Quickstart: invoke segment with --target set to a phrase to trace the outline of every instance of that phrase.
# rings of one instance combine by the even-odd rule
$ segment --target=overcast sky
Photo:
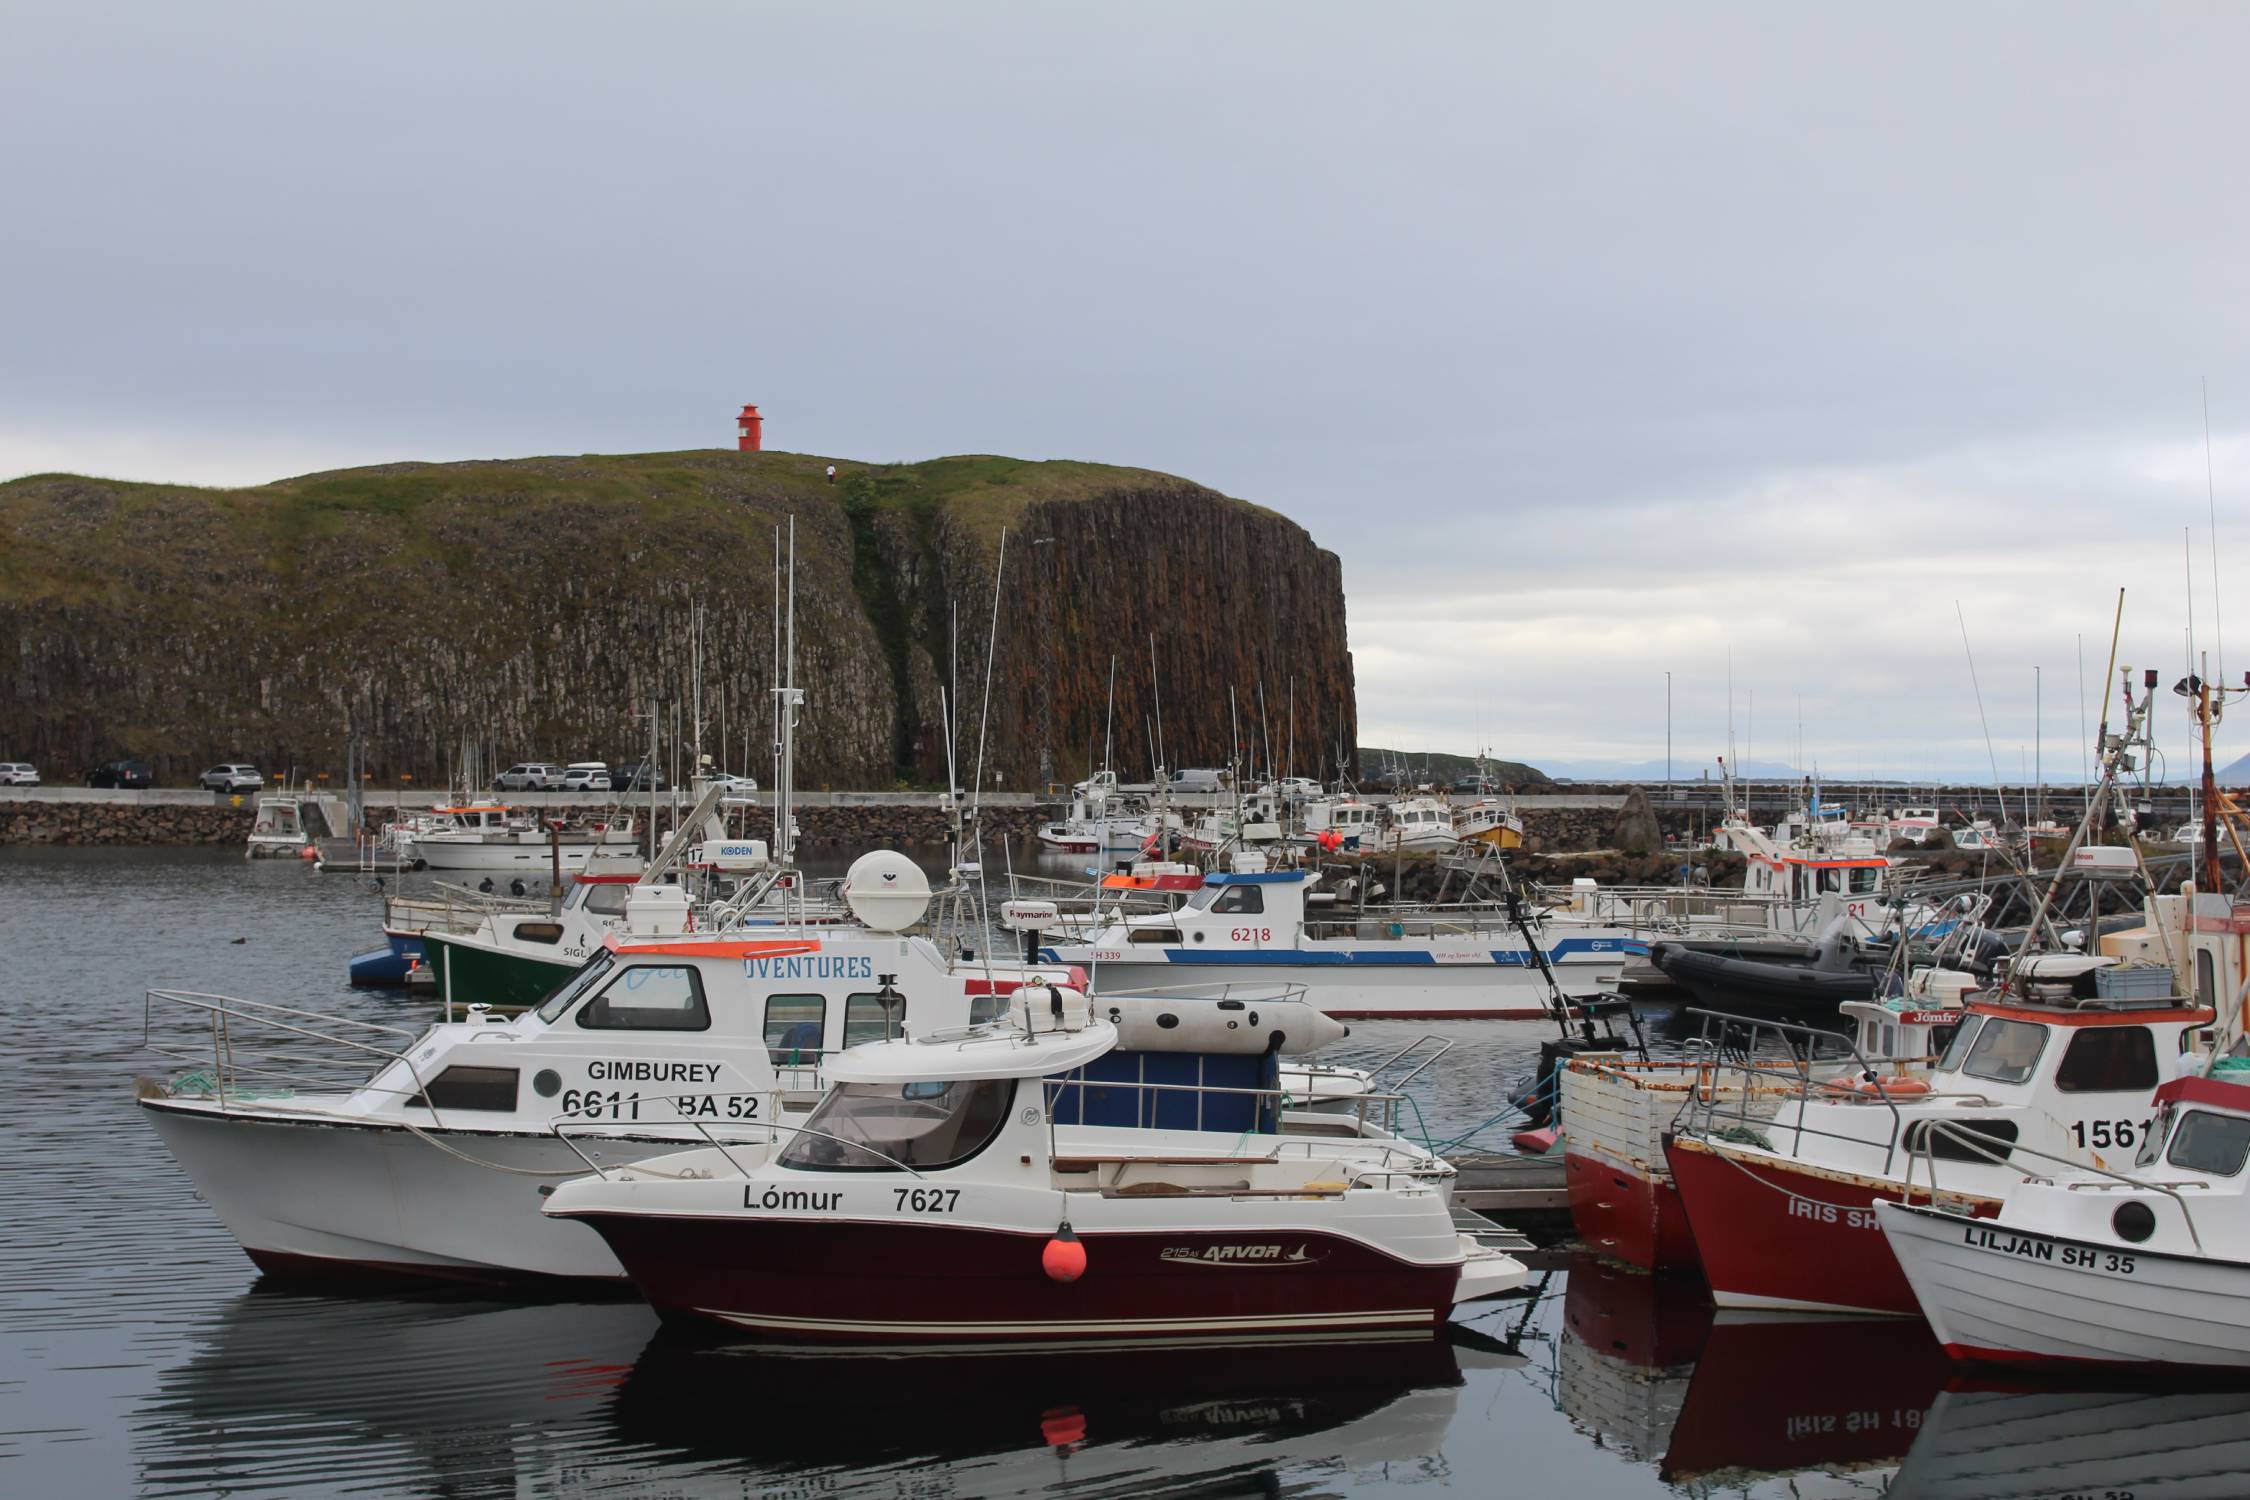
[[[1834,773],[2015,775],[2032,753],[2034,667],[2043,668],[2047,766],[2077,767],[2079,641],[2096,692],[2116,589],[2128,589],[2125,658],[2182,673],[2192,540],[2197,643],[2250,668],[2250,610],[2215,616],[2202,391],[2208,380],[2220,584],[2250,584],[2250,89],[2250,5],[1813,5],[917,4],[7,5],[0,98],[0,476],[51,469],[230,484],[364,462],[727,445],[739,403],[761,402],[772,446],[882,460],[971,452],[1096,459],[1168,469],[1287,512],[1343,558],[1366,741],[1567,762],[1661,758],[1667,669],[1681,774],[1725,748],[1731,656],[1736,741],[1768,761],[1804,756]],[[1956,602],[1974,649],[1994,750],[1981,732]],[[2161,732],[2185,755],[2185,719],[2169,708]]]

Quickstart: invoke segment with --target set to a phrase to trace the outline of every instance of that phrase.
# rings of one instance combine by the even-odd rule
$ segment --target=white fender
[[[1271,1049],[1276,1034],[1283,1038],[1278,1050],[1284,1055],[1305,1054],[1346,1037],[1350,1029],[1301,999],[1254,1000],[1117,995],[1096,998],[1096,1014],[1118,1028],[1119,1050],[1259,1054]]]

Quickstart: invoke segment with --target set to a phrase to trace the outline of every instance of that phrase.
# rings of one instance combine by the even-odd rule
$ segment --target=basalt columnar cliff
[[[1292,681],[1297,766],[1314,773],[1355,742],[1354,691],[1338,559],[1285,517],[1163,473],[1090,464],[965,457],[869,466],[802,454],[705,452],[374,466],[229,491],[43,474],[0,485],[0,757],[30,758],[56,783],[127,752],[149,757],[174,785],[212,761],[242,755],[269,771],[342,771],[348,735],[357,734],[376,778],[443,778],[470,742],[489,758],[619,761],[646,746],[651,704],[670,727],[691,697],[696,610],[700,605],[706,747],[716,753],[723,724],[733,766],[765,777],[771,708],[776,527],[795,517],[797,678],[809,695],[798,738],[801,784],[855,787],[945,783],[941,694],[957,661],[965,784],[984,722],[986,778],[1020,790],[1099,760],[1112,653],[1116,656],[1115,762],[1144,769],[1160,690],[1164,747],[1171,766],[1224,765],[1231,740],[1227,690],[1237,689],[1244,741],[1259,735],[1259,686],[1276,755],[1282,754]],[[988,715],[984,710],[986,645],[1002,529],[1007,535]]]

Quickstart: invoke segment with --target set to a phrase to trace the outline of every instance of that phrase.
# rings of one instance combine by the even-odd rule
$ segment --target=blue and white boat
[[[1042,959],[1084,967],[1096,994],[1138,992],[1186,984],[1305,985],[1310,1002],[1334,1017],[1531,1018],[1549,1014],[1540,949],[1563,982],[1583,988],[1618,972],[1628,957],[1646,955],[1648,931],[1614,926],[1570,909],[1542,912],[1527,904],[1521,923],[1499,904],[1357,909],[1326,904],[1313,871],[1211,874],[1177,911],[1119,916],[1083,942],[1041,949]]]

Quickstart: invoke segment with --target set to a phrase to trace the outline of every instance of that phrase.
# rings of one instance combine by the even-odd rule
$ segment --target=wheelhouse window
[[[763,1033],[771,1061],[776,1067],[817,1062],[822,1055],[825,1029],[825,996],[816,994],[774,994],[767,997]]]
[[[1953,1121],[1916,1121],[1910,1125],[1904,1139],[1906,1150],[1911,1154],[1927,1153],[1935,1159],[1982,1163],[2005,1162],[2018,1138],[2019,1126],[2011,1121],[1966,1119]]]
[[[1850,889],[1853,894],[1873,894],[1879,889],[1880,870],[1872,868],[1855,868],[1850,873]]]
[[[2056,1072],[2056,1087],[2062,1092],[2134,1092],[2145,1094],[2155,1089],[2159,1081],[2154,1039],[2146,1027],[2084,1027],[2073,1035]]]
[[[559,943],[564,931],[560,924],[543,920],[517,922],[513,935],[520,941],[551,945]]]
[[[781,1165],[802,1170],[855,1171],[938,1170],[965,1162],[988,1146],[1004,1125],[1016,1091],[1014,1079],[840,1084],[833,1088],[777,1159]]]
[[[1964,1075],[2007,1084],[2021,1084],[2030,1078],[2043,1051],[2047,1028],[2037,1023],[1989,1017],[1980,1029],[1961,1066]]]
[[[854,993],[847,996],[842,1044],[848,1048],[865,1042],[895,1039],[903,1035],[905,1012],[905,997],[894,990],[887,989],[883,991]]]
[[[2172,1165],[2216,1176],[2234,1176],[2241,1172],[2250,1153],[2250,1118],[2192,1109],[2183,1115],[2173,1133],[2166,1160]]]
[[[577,1025],[591,1029],[698,1031],[710,1029],[710,1017],[699,974],[692,965],[634,965],[625,966],[578,1014]]]
[[[1216,914],[1242,915],[1263,913],[1264,907],[1261,887],[1253,885],[1227,885],[1211,909]]]
[[[1177,944],[1182,941],[1179,929],[1175,927],[1150,927],[1134,927],[1129,930],[1128,941],[1133,944]]]
[[[587,911],[602,916],[624,916],[632,885],[615,882],[595,882],[583,887],[582,907]]]
[[[611,953],[604,951],[597,954],[573,976],[555,991],[538,1007],[536,1014],[540,1020],[551,1023],[566,1013],[575,1002],[602,982],[617,963]]]
[[[2196,987],[2198,1004],[2207,1008],[2215,1008],[2217,987],[2214,958],[2208,949],[2196,953]]]
[[[456,1065],[447,1068],[429,1082],[425,1093],[418,1093],[406,1101],[407,1107],[426,1107],[438,1110],[513,1112],[517,1104],[519,1071],[511,1068]]]
[[[1965,1061],[1984,1020],[1982,1016],[1970,1015],[1954,1031],[1937,1065],[1939,1071],[1958,1071]]]

